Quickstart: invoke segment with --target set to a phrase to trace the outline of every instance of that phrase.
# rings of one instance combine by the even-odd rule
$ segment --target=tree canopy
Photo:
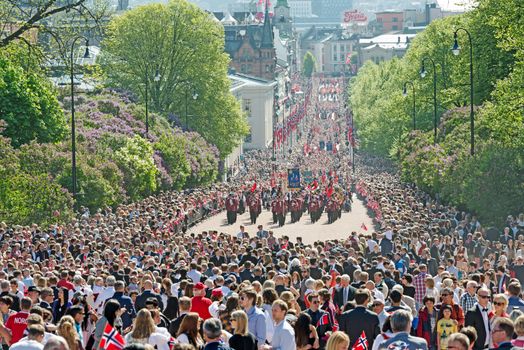
[[[316,69],[316,62],[315,58],[311,52],[309,51],[308,50],[304,56],[303,63],[303,75],[308,78],[312,76],[312,75]]]
[[[186,1],[172,1],[167,4],[152,4],[138,7],[112,20],[107,29],[107,38],[102,42],[103,54],[100,61],[108,77],[110,84],[132,91],[145,100],[146,95],[145,87],[148,86],[148,97],[152,110],[165,114],[177,115],[179,120],[184,120],[187,109],[189,128],[198,132],[208,141],[216,145],[222,157],[227,156],[247,133],[248,129],[247,121],[241,113],[239,103],[229,91],[230,85],[227,75],[229,59],[223,48],[224,39],[223,28],[212,21],[207,13]]]
[[[352,81],[349,90],[349,100],[354,116],[361,147],[369,152],[393,157],[398,160],[404,181],[414,182],[422,188],[456,205],[472,210],[491,223],[496,223],[510,212],[521,212],[524,208],[521,200],[524,196],[524,177],[517,175],[524,172],[524,19],[518,15],[523,9],[521,2],[516,0],[509,1],[502,6],[498,0],[480,0],[477,8],[467,13],[434,21],[414,39],[404,57],[376,64],[370,61],[366,62]],[[469,117],[469,41],[464,31],[458,30],[458,42],[462,50],[458,56],[452,55],[453,35],[458,28],[464,28],[471,33],[473,49],[475,130],[476,152],[474,158],[469,155],[470,130]],[[428,56],[436,62],[437,88],[438,127],[437,143],[433,145],[433,66],[426,61],[425,67],[429,74],[424,79],[419,76],[422,62]],[[416,94],[417,131],[409,132],[412,115],[412,88],[408,86],[408,96],[403,99],[401,92],[406,81],[413,82]]]

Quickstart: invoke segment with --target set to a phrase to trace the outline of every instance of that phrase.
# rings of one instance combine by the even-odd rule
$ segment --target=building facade
[[[382,28],[381,33],[387,33],[393,31],[398,31],[403,29],[403,17],[404,11],[386,11],[382,12],[375,12],[376,17],[376,21]]]

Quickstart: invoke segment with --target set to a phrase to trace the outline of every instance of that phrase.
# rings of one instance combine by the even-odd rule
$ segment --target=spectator
[[[204,350],[232,350],[229,346],[224,345],[221,340],[222,334],[222,329],[220,321],[217,319],[212,318],[204,321],[203,332],[206,343]]]
[[[177,341],[184,344],[191,344],[197,348],[201,348],[204,344],[204,342],[199,332],[202,320],[197,313],[191,312],[186,314],[181,323],[179,329],[177,333]]]
[[[169,350],[169,338],[162,334],[155,332],[155,325],[153,319],[149,310],[145,309],[141,309],[138,313],[133,325],[133,330],[125,336],[125,340],[126,344],[132,344],[136,343],[141,344],[149,344],[153,346],[159,350]]]
[[[241,310],[236,310],[231,315],[232,328],[234,329],[234,334],[229,340],[229,345],[232,349],[237,350],[258,350],[258,343],[256,339],[248,330],[248,320],[247,316],[245,312]]]
[[[454,350],[469,350],[470,344],[469,338],[465,335],[461,333],[455,333],[450,335],[448,342],[447,349]]]
[[[45,347],[42,343],[44,336],[44,327],[41,325],[33,325],[27,328],[28,333],[27,340],[17,341],[16,344],[10,346],[10,350],[41,350]]]
[[[517,337],[516,338],[512,340],[512,345],[515,347],[524,348],[524,315],[523,317],[522,315],[518,317],[514,323],[514,330]]]
[[[74,319],[70,316],[65,316],[60,319],[58,326],[57,333],[60,337],[64,338],[70,350],[80,350],[84,348],[80,341],[78,334],[75,329],[75,323]],[[93,348],[98,350],[98,344]]]
[[[293,329],[285,319],[287,311],[287,304],[281,300],[276,300],[272,306],[272,312],[273,318],[275,322],[275,327],[273,337],[271,344],[272,349],[289,350],[296,350],[295,334]]]
[[[332,334],[328,341],[326,346],[326,350],[347,350],[349,346],[350,340],[348,336],[345,333],[338,331]]]
[[[513,323],[510,319],[499,317],[495,322],[491,331],[491,336],[494,344],[498,344],[496,349],[503,350],[508,350],[513,349],[513,345],[511,343],[514,333],[514,327]],[[494,349],[493,347],[489,349]]]
[[[477,338],[473,348],[476,350],[481,350],[487,348],[490,342],[490,332],[491,326],[489,318],[489,308],[488,310],[490,294],[489,289],[482,287],[477,291],[478,301],[475,306],[466,313],[465,325],[473,327],[477,332]]]
[[[406,310],[397,310],[391,317],[391,325],[394,335],[379,346],[379,349],[390,349],[399,346],[407,350],[426,350],[428,349],[426,341],[422,338],[416,337],[409,335],[413,318],[410,312]]]
[[[360,289],[356,291],[355,295],[356,309],[344,312],[345,316],[341,320],[339,325],[341,331],[344,331],[350,337],[350,348],[352,348],[357,341],[363,331],[364,331],[368,340],[369,347],[373,347],[374,339],[380,334],[379,321],[378,316],[373,312],[367,310],[367,306],[370,300],[370,295],[368,290],[364,289]]]
[[[253,289],[244,289],[240,294],[239,304],[248,316],[248,329],[250,333],[254,335],[259,345],[260,344],[264,344],[266,341],[266,318],[264,312],[257,307],[256,308],[257,292]]]

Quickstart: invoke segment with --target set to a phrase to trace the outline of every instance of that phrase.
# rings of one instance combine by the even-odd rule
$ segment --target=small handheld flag
[[[125,344],[123,337],[119,334],[117,330],[107,323],[104,329],[104,332],[101,339],[99,347],[106,350],[120,350],[124,348]]]
[[[368,231],[368,230],[367,226],[363,223],[362,222],[361,229],[365,230],[363,231]]]
[[[352,350],[368,350],[368,343],[365,332],[363,330],[360,336],[357,341],[352,348]]]

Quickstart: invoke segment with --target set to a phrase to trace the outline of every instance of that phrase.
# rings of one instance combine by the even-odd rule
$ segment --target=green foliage
[[[156,177],[158,172],[153,159],[153,147],[148,141],[137,135],[126,140],[126,144],[116,152],[114,157],[117,164],[124,174],[125,187],[131,200],[136,200],[153,194],[157,188],[157,182]]]
[[[47,224],[66,221],[71,218],[72,212],[72,200],[71,196],[45,173],[41,173],[34,175],[24,171],[21,165],[20,152],[12,147],[9,140],[0,136],[0,188],[0,221],[28,225],[36,222]]]
[[[147,82],[151,109],[161,113],[172,113],[184,117],[187,109],[190,129],[197,131],[207,140],[218,147],[221,157],[227,156],[248,132],[248,124],[241,112],[239,103],[229,91],[230,85],[227,75],[229,59],[223,48],[223,28],[213,22],[207,13],[186,1],[172,1],[167,4],[152,4],[138,7],[114,18],[109,24],[106,38],[103,42],[103,53],[100,61],[106,73],[110,84],[133,92],[145,100],[145,87]],[[192,100],[193,93],[198,93],[198,99]],[[157,73],[161,76],[160,81],[154,79]]]
[[[37,69],[25,70],[19,63],[21,58],[15,58],[13,63],[8,55],[0,55],[0,118],[7,123],[3,134],[11,139],[12,146],[18,147],[33,140],[40,142],[56,142],[62,140],[66,133],[66,120],[55,96],[53,87],[47,78]],[[20,49],[8,51],[13,58],[17,52],[24,56]]]
[[[306,77],[310,78],[315,71],[316,69],[316,61],[314,55],[309,51],[304,55],[303,62],[303,75]]]
[[[499,224],[510,213],[523,212],[524,175],[524,21],[519,14],[523,9],[519,1],[512,0],[501,6],[499,0],[479,0],[479,8],[463,15],[450,17],[433,22],[413,40],[405,56],[400,60],[393,60],[377,64],[366,62],[350,86],[350,101],[358,130],[361,148],[371,152],[394,157],[399,161],[402,180],[415,183],[421,188],[433,194],[440,194],[444,200],[477,213],[486,224]],[[466,28],[472,35],[474,63],[475,157],[470,157],[469,43],[463,30],[458,30],[458,41],[462,50],[458,56],[453,56],[449,49],[453,43],[453,32],[458,28]],[[425,65],[428,75],[421,79],[418,75],[424,57],[431,57],[437,63],[438,141],[434,145],[432,128],[433,114],[433,67],[427,59]],[[407,135],[402,131],[409,127],[412,111],[412,88],[408,86],[408,96],[404,100],[399,97],[404,81],[413,81],[416,93],[417,125],[418,130]]]
[[[172,187],[178,190],[182,188],[186,183],[187,178],[190,176],[191,172],[190,164],[186,156],[187,141],[181,134],[171,133],[164,133],[154,145],[155,150],[158,151],[172,180]]]
[[[358,133],[361,148],[372,153],[387,155],[395,140],[399,138],[411,125],[411,108],[408,112],[404,104],[404,98],[402,97],[403,73],[406,69],[401,60],[395,59],[377,65],[371,61],[367,61],[350,85],[350,101]]]

